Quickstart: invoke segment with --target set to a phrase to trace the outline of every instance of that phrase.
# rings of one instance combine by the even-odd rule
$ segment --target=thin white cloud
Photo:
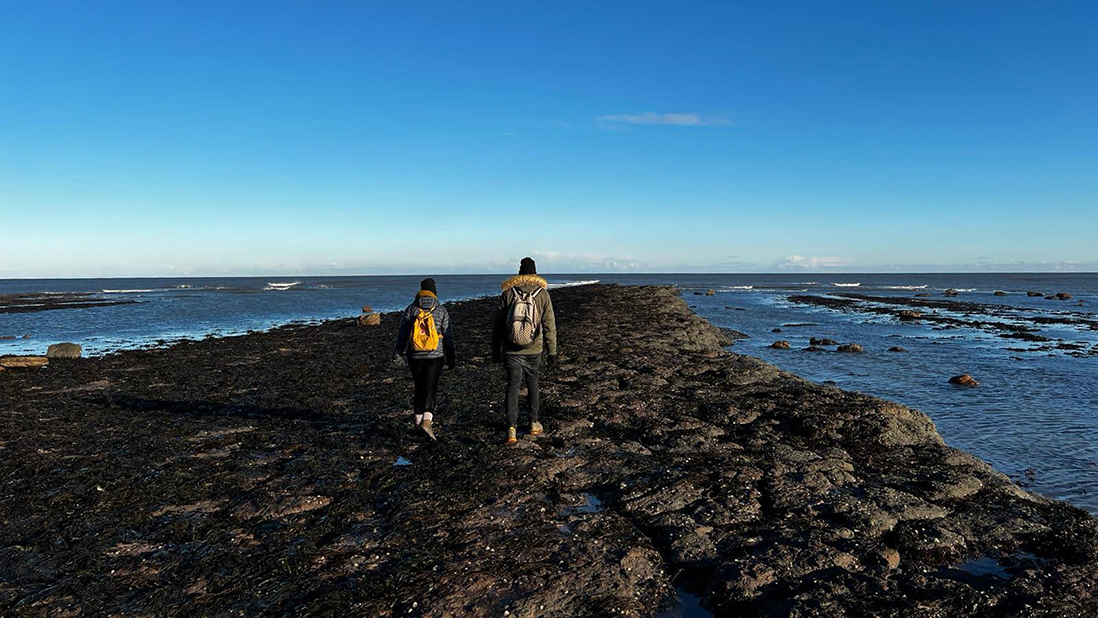
[[[775,264],[779,268],[785,268],[792,269],[799,268],[806,269],[829,268],[836,268],[850,265],[852,261],[848,258],[840,257],[822,257],[816,256],[808,257],[797,255],[791,255]]]
[[[667,113],[661,114],[653,112],[643,112],[635,114],[611,114],[598,117],[600,123],[611,125],[629,124],[634,125],[656,125],[660,124],[667,125],[690,126],[726,126],[732,123],[728,118],[704,116],[698,113]]]

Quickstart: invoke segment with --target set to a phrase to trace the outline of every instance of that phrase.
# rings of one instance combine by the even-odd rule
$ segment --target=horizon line
[[[643,275],[737,275],[741,276],[776,275],[803,276],[807,275],[836,276],[880,275],[1087,275],[1098,274],[1097,271],[872,271],[850,272],[820,272],[816,271],[796,272],[769,272],[765,271],[753,272],[678,271],[638,272],[570,272],[536,273],[540,276],[620,276]],[[148,279],[204,279],[219,278],[223,279],[238,278],[334,278],[361,277],[414,277],[423,276],[442,277],[465,276],[508,276],[508,272],[481,272],[432,274],[426,270],[419,273],[389,273],[326,275],[277,274],[235,275],[124,275],[93,277],[89,276],[77,277],[52,276],[42,277],[29,276],[0,278],[0,281],[54,280]]]

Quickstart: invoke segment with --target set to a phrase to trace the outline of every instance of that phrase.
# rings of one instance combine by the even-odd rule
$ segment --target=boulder
[[[715,295],[715,290],[711,289],[710,289],[706,291],[705,295],[707,296],[711,296]]]
[[[906,352],[906,349],[900,346],[894,346],[890,348],[887,350],[890,352]]]
[[[381,322],[381,316],[377,313],[368,313],[360,316],[357,320],[358,325],[363,326],[378,326]]]
[[[0,358],[0,367],[9,368],[31,368],[44,366],[48,364],[49,358],[42,356],[4,356]]]
[[[7,336],[0,336],[0,340],[14,340],[17,338],[14,336],[11,335]]]
[[[968,374],[963,374],[951,377],[948,381],[951,384],[971,387],[979,385],[978,381]]]
[[[1027,296],[1030,297],[1040,297],[1044,296],[1044,294],[1040,292],[1032,291],[1027,291]]]
[[[362,307],[362,313],[367,314],[372,313],[374,312],[371,306],[367,305],[366,305]]]
[[[829,346],[838,345],[838,343],[832,339],[811,337],[810,340],[810,345],[817,346]]]
[[[827,351],[826,349],[815,345],[811,345],[803,349],[803,351],[810,352],[820,352]]]
[[[782,340],[778,340],[770,345],[771,348],[780,349],[790,349],[790,345],[788,341]]]
[[[51,359],[60,358],[80,358],[82,354],[82,346],[72,343],[59,343],[48,346],[46,357]]]
[[[773,333],[778,333],[782,332],[782,329],[778,328],[774,328],[770,331]]]
[[[855,343],[851,343],[838,346],[837,350],[838,352],[855,353],[860,353],[865,352],[860,344]]]
[[[1072,299],[1072,294],[1068,293],[1061,292],[1054,294],[1054,298],[1058,300],[1068,300]]]
[[[918,293],[914,295],[914,297],[921,298],[926,298],[931,296],[931,294],[929,293]]]
[[[22,339],[27,340],[31,339],[31,335],[27,334],[26,334],[24,335],[23,335]]]
[[[996,296],[1006,296],[1006,291],[996,290],[993,295]]]
[[[897,313],[898,318],[901,320],[912,320],[917,319],[921,317],[921,312],[916,310],[902,310]]]
[[[951,288],[943,292],[943,296],[950,297],[954,297],[959,295],[959,292],[955,289]]]

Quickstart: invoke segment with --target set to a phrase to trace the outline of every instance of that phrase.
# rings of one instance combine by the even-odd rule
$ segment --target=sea
[[[1098,514],[1098,274],[805,274],[665,274],[547,275],[552,289],[594,282],[675,285],[695,312],[715,324],[748,336],[735,342],[731,350],[763,359],[809,380],[897,401],[928,414],[949,444],[975,454],[1027,488]],[[80,343],[88,355],[108,354],[116,350],[164,346],[183,339],[232,336],[289,324],[307,324],[359,315],[364,306],[383,312],[404,308],[418,289],[419,276],[363,276],[347,277],[177,278],[0,280],[0,354],[42,354],[51,342]],[[469,299],[498,293],[501,275],[435,276],[443,300]],[[81,300],[134,302],[105,306],[10,313],[12,295],[80,296]],[[842,353],[827,345],[820,351],[806,351],[812,337],[862,345],[863,354]],[[899,320],[887,310],[913,309],[948,321]],[[980,385],[966,388],[947,383],[951,375],[971,374]],[[1028,339],[1003,337],[1002,325],[1028,328]],[[936,300],[959,301],[956,307],[925,305]],[[789,350],[769,347],[778,339],[789,342]],[[563,351],[585,343],[560,341]],[[1058,292],[1072,295],[1068,300],[1047,298]],[[459,353],[461,324],[455,324]]]

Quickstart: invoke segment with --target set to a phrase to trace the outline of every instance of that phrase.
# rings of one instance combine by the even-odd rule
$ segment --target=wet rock
[[[824,352],[829,350],[815,345],[811,345],[802,349],[803,351],[810,352]]]
[[[913,296],[916,298],[928,298],[932,296],[930,293],[918,293]]]
[[[706,297],[707,296],[714,296],[715,294],[715,290],[711,289],[710,289],[705,292]]]
[[[827,338],[822,338],[810,337],[810,345],[819,346],[831,346],[838,345],[837,341]]]
[[[860,344],[855,343],[851,343],[838,346],[837,349],[838,352],[851,353],[863,353],[864,350]]]
[[[47,365],[49,361],[48,357],[40,356],[0,356],[0,367],[11,368],[35,368]]]
[[[357,320],[358,326],[379,326],[381,323],[381,316],[377,313],[369,313],[360,316]]]
[[[0,336],[0,340],[14,340],[17,338],[14,336]]]
[[[82,354],[82,346],[72,343],[56,343],[48,346],[46,356],[51,359],[64,358],[69,359],[76,358],[80,358]]]
[[[368,305],[366,305],[362,307],[362,313],[366,314],[373,313],[374,311],[372,307]]]
[[[971,387],[976,386],[979,384],[977,380],[968,374],[962,374],[951,377],[948,381],[951,384]]]
[[[900,310],[897,314],[900,320],[904,320],[906,321],[918,319],[922,317],[922,313],[920,311],[912,310]]]
[[[779,340],[772,343],[769,347],[777,349],[790,349],[790,343],[785,340]]]
[[[782,332],[782,329],[780,328],[772,328],[771,331],[773,333],[778,333]]]
[[[959,291],[955,289],[951,288],[943,292],[943,296],[950,297],[955,297],[959,295]]]
[[[1006,296],[1006,292],[1001,290],[996,290],[993,295],[996,296]]]
[[[905,352],[907,351],[904,347],[898,346],[893,346],[888,349],[889,352]]]
[[[1072,294],[1063,292],[1060,292],[1053,295],[1053,298],[1060,300],[1069,300],[1073,298]]]
[[[1041,297],[1045,296],[1045,294],[1041,292],[1031,291],[1027,291],[1027,296],[1030,297]]]

